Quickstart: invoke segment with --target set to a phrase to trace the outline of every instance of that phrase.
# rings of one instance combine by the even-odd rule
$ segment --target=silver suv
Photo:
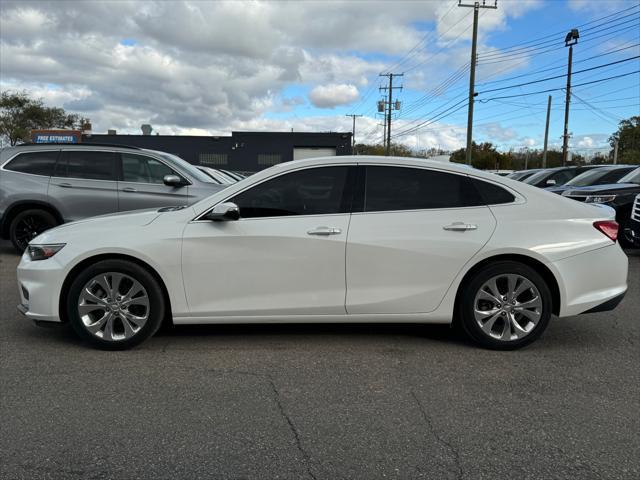
[[[10,240],[19,252],[23,252],[29,241],[43,231],[65,222],[78,220],[92,216],[130,210],[168,206],[187,206],[226,187],[179,157],[165,152],[123,146],[88,144],[83,145],[27,144],[0,150],[0,236]]]

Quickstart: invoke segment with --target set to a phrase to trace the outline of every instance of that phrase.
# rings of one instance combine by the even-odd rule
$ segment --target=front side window
[[[116,181],[116,156],[114,152],[91,151],[63,151],[62,160],[57,163],[55,175],[59,177],[64,177],[82,179]]]
[[[364,212],[466,207],[484,205],[483,201],[468,176],[416,168],[377,166],[366,166]]]
[[[41,151],[37,152],[27,152],[19,154],[3,168],[7,170],[36,175],[51,176],[53,173],[59,151]]]
[[[248,218],[300,215],[317,215],[342,213],[347,212],[350,206],[350,200],[347,196],[347,182],[349,167],[319,167],[293,172],[285,174],[257,185],[228,200],[239,205],[241,218]]]
[[[123,182],[149,183],[163,184],[165,175],[175,175],[174,171],[163,163],[148,156],[125,153],[121,153],[122,165]]]

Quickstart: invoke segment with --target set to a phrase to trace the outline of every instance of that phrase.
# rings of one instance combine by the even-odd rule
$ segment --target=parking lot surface
[[[15,312],[18,298],[14,272],[19,259],[7,242],[0,243],[0,329],[1,367],[0,478],[129,479],[138,478],[277,479],[447,479],[546,478],[640,479],[640,254],[630,252],[630,279],[628,296],[615,311],[554,321],[540,340],[522,351],[497,352],[478,349],[442,325],[372,325],[204,326],[167,329],[133,351],[107,352],[88,349],[66,328],[38,328]]]

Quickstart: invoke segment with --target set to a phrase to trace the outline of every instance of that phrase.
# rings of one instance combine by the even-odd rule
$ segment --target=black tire
[[[140,265],[126,260],[113,259],[100,261],[89,266],[75,277],[70,286],[65,305],[66,316],[75,332],[85,341],[94,347],[105,350],[124,350],[134,347],[155,334],[161,325],[165,314],[165,302],[161,287],[153,275]],[[105,340],[91,333],[84,324],[78,311],[78,305],[82,290],[89,281],[98,275],[110,272],[124,274],[142,285],[146,291],[149,305],[148,317],[146,322],[132,337],[120,340]],[[120,322],[120,326],[124,326],[124,319],[118,318],[113,322]]]
[[[549,324],[552,312],[552,297],[549,287],[541,275],[532,268],[524,264],[513,261],[501,261],[486,266],[477,272],[461,286],[458,308],[460,322],[466,334],[476,343],[485,348],[496,350],[514,350],[525,346],[533,342],[540,337]],[[476,296],[484,284],[496,276],[514,274],[525,278],[537,288],[542,304],[538,323],[522,338],[510,340],[503,340],[495,338],[484,331],[476,320],[474,310]]]
[[[53,214],[45,210],[33,208],[19,212],[12,220],[9,227],[9,236],[11,241],[18,253],[22,254],[26,248],[30,240],[39,234],[58,225],[59,223]]]
[[[621,248],[630,249],[634,248],[635,246],[632,239],[628,236],[629,234],[625,231],[629,226],[629,220],[621,220],[617,223],[619,223],[618,237],[618,242]],[[627,214],[630,219],[631,213],[632,212],[628,212]]]

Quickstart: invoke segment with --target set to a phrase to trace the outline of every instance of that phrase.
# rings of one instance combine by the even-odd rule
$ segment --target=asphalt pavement
[[[38,328],[15,312],[18,296],[14,272],[19,259],[4,241],[0,245],[0,479],[10,479],[444,479],[640,479],[640,253],[630,253],[629,295],[615,311],[552,321],[542,338],[526,349],[513,352],[495,352],[477,348],[442,325],[356,325],[218,326],[176,327],[162,332],[136,349],[123,352],[102,352],[85,347],[68,328]]]

